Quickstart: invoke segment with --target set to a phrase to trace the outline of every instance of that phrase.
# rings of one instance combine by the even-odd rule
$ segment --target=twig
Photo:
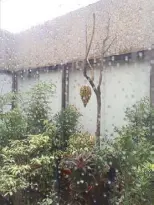
[[[108,46],[105,50],[103,54],[107,53],[110,48],[113,44],[116,39],[116,37],[115,37]]]
[[[110,29],[110,19],[111,21],[110,17],[108,20],[107,27],[107,33],[105,39],[104,38],[102,47],[101,62],[101,66],[100,70],[99,81],[97,89],[99,89],[101,85],[102,81],[103,72],[104,66],[104,61],[103,63],[105,55],[113,44],[116,38],[116,36],[107,47],[106,49],[106,44],[109,39]]]
[[[106,53],[105,52],[105,48],[106,42],[107,42],[109,38],[110,28],[110,19],[109,17],[108,22],[106,27],[107,33],[105,39],[103,40],[102,49],[102,54]]]
[[[86,34],[86,54],[88,49],[88,45],[87,32],[87,23],[86,25],[86,32],[85,30]]]
[[[93,15],[93,26],[92,33],[90,41],[89,46],[87,46],[87,49],[85,59],[87,60],[91,47],[93,41],[95,30],[95,12]]]
[[[86,29],[86,52],[85,56],[84,65],[83,73],[85,77],[89,82],[93,89],[96,94],[97,92],[97,90],[95,85],[93,81],[93,77],[94,79],[93,75],[91,79],[87,74],[87,62],[88,64],[93,71],[93,68],[90,64],[89,60],[88,59],[89,54],[93,40],[95,32],[95,14],[93,14],[93,27],[91,37],[91,38],[88,46],[87,43],[88,45],[87,40],[87,26]]]

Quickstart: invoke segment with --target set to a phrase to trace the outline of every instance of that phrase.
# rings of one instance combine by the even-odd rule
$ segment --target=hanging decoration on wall
[[[92,87],[88,86],[85,85],[81,87],[80,90],[80,95],[84,106],[85,108],[88,103],[91,97],[92,91],[91,93],[91,88]]]

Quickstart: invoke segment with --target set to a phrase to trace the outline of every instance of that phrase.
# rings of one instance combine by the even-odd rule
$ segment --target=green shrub
[[[132,205],[142,205],[147,204],[151,205],[153,203],[152,199],[153,193],[150,187],[151,177],[150,162],[151,164],[151,146],[149,142],[144,138],[140,137],[137,144],[134,143],[133,136],[125,135],[120,136],[111,143],[105,141],[102,150],[93,150],[87,143],[82,149],[82,142],[70,140],[72,142],[68,148],[68,155],[64,156],[60,164],[61,176],[61,180],[60,195],[58,195],[60,204],[68,203],[73,204],[77,203],[84,204],[92,205],[94,202],[98,204],[105,205],[111,204]],[[57,187],[54,191],[58,192]]]
[[[67,108],[61,111],[57,114],[55,115],[54,120],[55,125],[56,123],[57,131],[57,139],[60,139],[61,143],[61,148],[67,146],[67,141],[68,141],[70,136],[80,131],[79,124],[79,118],[81,115],[74,106],[68,106]]]
[[[151,110],[149,102],[145,99],[126,111],[126,117],[129,123],[121,128],[117,129],[118,137],[111,142],[104,141],[101,150],[97,150],[94,146],[94,140],[89,134],[80,132],[79,121],[80,114],[74,107],[70,106],[60,112],[52,119],[47,94],[53,94],[53,87],[43,84],[35,87],[29,95],[29,99],[25,106],[19,106],[12,110],[5,113],[1,108],[0,121],[0,131],[1,141],[3,145],[0,150],[0,192],[5,195],[14,195],[19,193],[26,194],[28,202],[32,205],[37,204],[43,205],[70,204],[92,205],[95,203],[103,205],[113,205],[117,204],[122,205],[149,205],[153,204],[152,191],[150,184],[151,176],[152,148],[150,128]],[[31,192],[34,191],[39,194],[35,199],[35,204],[31,197]],[[61,159],[57,171],[56,163],[59,158]],[[7,102],[6,98],[3,102]],[[54,175],[58,173],[58,176]],[[59,181],[60,176],[60,185]]]
[[[104,141],[101,150],[94,149],[88,142],[87,136],[80,134],[69,138],[68,147],[66,156],[64,155],[60,165],[62,176],[61,180],[60,195],[58,195],[58,202],[61,204],[86,204],[91,205],[95,203],[103,205],[113,204],[128,205],[141,205],[148,204],[150,205],[154,203],[153,194],[153,189],[151,186],[152,174],[151,170],[152,156],[152,147],[150,130],[151,122],[151,108],[148,99],[143,99],[131,108],[128,108],[126,112],[126,117],[129,123],[118,130],[118,137],[111,142]],[[52,196],[48,198],[53,200],[51,204],[56,204],[57,199]],[[55,188],[55,193],[57,193],[59,189]],[[107,190],[103,188],[107,186]]]
[[[50,102],[48,100],[54,93],[52,84],[41,83],[35,86],[32,90],[27,93],[16,94],[16,99],[18,103],[15,109],[4,112],[3,107],[13,99],[9,95],[5,96],[1,106],[2,107],[0,117],[0,132],[1,142],[0,159],[1,163],[0,168],[0,192],[5,195],[15,195],[21,192],[25,198],[25,190],[27,190],[26,197],[28,201],[27,203],[33,203],[30,193],[27,197],[27,193],[35,192],[40,194],[37,200],[38,201],[45,197],[52,189],[55,177],[55,165],[57,156],[62,153],[58,149],[64,145],[63,138],[69,139],[70,136],[78,131],[78,121],[80,114],[74,107],[70,106],[67,109],[60,112],[52,119],[52,113],[50,105],[49,107]]]
[[[51,119],[51,115],[52,109],[49,105],[50,104],[49,100],[52,96],[54,93],[54,85],[52,84],[40,83],[32,88],[28,94],[29,95],[29,99],[27,103],[27,107],[25,108],[25,112],[27,116],[28,129],[27,132],[31,134],[38,134],[43,132],[44,130],[44,121],[49,120]]]
[[[126,119],[128,124],[120,129],[116,129],[120,137],[117,138],[114,144],[115,148],[115,152],[113,152],[112,157],[114,156],[115,161],[118,165],[121,173],[121,179],[123,178],[124,184],[125,182],[124,188],[125,187],[123,194],[125,196],[123,199],[123,204],[148,204],[152,204],[152,196],[153,194],[150,188],[150,183],[152,179],[152,174],[150,166],[153,160],[153,139],[151,133],[151,121],[153,113],[153,108],[152,108],[148,99],[145,98],[126,110]]]
[[[48,182],[53,176],[54,156],[52,150],[52,138],[44,135],[32,135],[23,140],[12,140],[7,147],[4,147],[1,152],[2,159],[1,161],[2,163],[0,173],[0,189],[1,193],[8,194],[12,194],[24,189],[38,189],[42,194],[46,194],[46,191],[50,188],[51,190],[52,184],[48,183]],[[55,128],[53,125],[53,138],[55,134]]]
[[[148,98],[143,98],[143,99],[139,101],[131,107],[127,108],[125,114],[125,119],[128,123],[128,126],[124,126],[125,131],[128,127],[129,130],[132,130],[132,135],[134,132],[134,136],[136,136],[136,140],[138,139],[137,134],[139,131],[141,135],[141,131],[143,136],[149,140],[154,142],[151,134],[152,118],[154,110],[152,107]]]
[[[5,113],[1,113],[0,116],[0,145],[2,146],[6,145],[9,140],[23,139],[24,137],[27,133],[27,123],[26,118],[23,112],[18,108],[11,110]]]

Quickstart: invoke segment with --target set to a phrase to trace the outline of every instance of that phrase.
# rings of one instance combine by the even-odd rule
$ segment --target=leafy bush
[[[151,146],[149,142],[147,142],[145,138],[140,138],[137,144],[134,143],[133,136],[123,135],[118,137],[115,141],[109,144],[104,142],[103,149],[101,150],[92,150],[93,145],[90,150],[85,145],[86,149],[78,149],[78,152],[74,152],[70,153],[69,149],[72,150],[73,143],[68,149],[68,155],[64,156],[59,166],[61,175],[61,181],[60,191],[58,197],[58,202],[61,204],[86,204],[91,205],[96,202],[99,205],[117,204],[126,205],[137,205],[152,204],[152,192],[150,188],[151,173],[150,169],[151,155]],[[74,149],[82,144],[82,140],[81,142],[76,142]],[[58,193],[58,187],[54,190]],[[53,201],[56,200],[52,198]]]
[[[49,101],[50,97],[54,94],[54,85],[52,84],[40,83],[32,88],[30,92],[28,93],[30,97],[27,103],[28,106],[26,107],[25,111],[27,116],[28,128],[28,133],[33,134],[38,134],[43,132],[44,130],[44,121],[52,119],[51,118],[51,107],[49,107],[50,102]]]
[[[152,192],[150,188],[150,182],[152,179],[152,175],[150,167],[152,163],[153,159],[153,144],[154,140],[151,132],[153,109],[148,99],[145,98],[126,110],[126,120],[128,121],[128,125],[124,126],[120,129],[116,129],[116,130],[120,136],[116,141],[114,145],[116,147],[115,151],[114,156],[119,156],[116,160],[121,159],[121,172],[123,176],[126,187],[124,193],[125,199],[123,199],[123,204],[142,204],[146,203],[147,204],[151,204],[152,196]],[[128,183],[126,179],[131,180],[131,183]]]
[[[68,141],[68,145],[67,152],[74,155],[75,154],[79,154],[83,152],[88,152],[93,150],[94,146],[94,137],[87,133],[76,133],[72,135],[71,136]]]
[[[99,205],[117,204],[122,205],[141,205],[148,204],[150,205],[154,203],[153,194],[153,189],[151,186],[152,175],[151,168],[153,147],[152,147],[150,131],[151,121],[151,113],[152,111],[148,99],[143,99],[131,108],[126,109],[126,117],[129,123],[125,126],[118,130],[118,137],[111,142],[104,142],[101,150],[94,149],[93,144],[90,144],[88,140],[88,136],[84,135],[72,136],[68,144],[67,154],[63,156],[59,167],[61,175],[61,186],[56,186],[52,193],[60,193],[57,197],[53,196],[53,195],[46,199],[52,199],[49,204],[54,204],[58,203],[63,204],[85,204],[91,205],[95,203]]]
[[[61,111],[57,114],[56,115],[54,119],[57,129],[58,134],[63,137],[62,141],[67,141],[71,135],[72,135],[79,131],[79,118],[81,115],[78,111],[74,106],[68,106],[67,108]]]
[[[25,190],[29,190],[29,192],[35,191],[40,194],[40,198],[38,198],[38,201],[46,197],[44,196],[49,195],[51,190],[53,190],[53,186],[55,178],[55,163],[56,158],[59,154],[56,149],[55,151],[52,146],[52,142],[56,135],[56,128],[54,125],[50,126],[50,137],[44,134],[27,136],[27,139],[19,140],[12,140],[7,146],[2,149],[1,154],[1,163],[2,163],[0,171],[0,191],[6,195],[12,195],[21,191]],[[70,139],[70,148],[67,148],[70,150],[72,145]],[[66,152],[62,152],[63,156],[67,154]]]
[[[11,108],[12,98],[16,97],[14,93],[9,93],[0,96],[0,146],[2,147],[6,145],[10,139],[21,139],[26,135],[27,131],[27,120],[22,109],[18,106],[14,109],[12,110]]]
[[[12,194],[17,192],[17,191],[29,188],[34,189],[38,189],[44,193],[45,195],[45,191],[52,185],[48,184],[48,180],[53,176],[52,169],[53,171],[54,156],[52,152],[51,153],[52,147],[52,140],[50,137],[43,135],[33,135],[23,140],[15,140],[11,141],[9,145],[3,148],[1,152],[3,166],[1,166],[0,175],[0,189],[2,193],[8,194],[12,195]],[[55,131],[54,125],[52,131],[54,137]]]
[[[62,132],[68,140],[72,134],[77,132],[78,119],[80,115],[75,108],[71,106],[56,115],[53,119],[52,114],[48,99],[53,93],[53,85],[44,83],[36,86],[29,92],[24,94],[17,94],[16,98],[18,103],[17,107],[12,110],[4,111],[3,107],[13,99],[9,96],[3,96],[2,106],[0,117],[0,132],[1,142],[0,159],[1,163],[0,168],[0,192],[8,196],[14,195],[13,196],[22,194],[23,197],[27,198],[28,202],[32,204],[36,201],[42,200],[49,193],[53,186],[53,182],[55,178],[56,164],[56,159],[59,155],[58,147],[59,148],[64,145]],[[31,201],[31,194],[35,192],[36,196]],[[23,98],[18,99],[18,95]]]
[[[22,111],[18,108],[11,110],[5,113],[1,113],[0,116],[0,145],[3,146],[7,144],[9,139],[10,140],[23,139],[27,132],[27,123],[26,118]]]
[[[124,134],[118,137],[113,144],[113,149],[109,156],[109,160],[110,160],[113,167],[117,169],[118,174],[117,176],[117,180],[122,188],[121,189],[120,194],[116,194],[117,190],[116,191],[114,195],[113,193],[113,203],[114,205],[115,201],[120,203],[124,205],[129,205],[133,204],[136,205],[141,204],[139,205],[145,204],[145,203],[150,205],[152,203],[151,199],[152,195],[150,188],[151,173],[150,169],[151,157],[151,153],[152,147],[150,143],[139,133],[138,137],[139,136],[137,143],[134,143],[134,135],[131,135],[131,131],[130,133],[126,132],[125,136]]]
[[[122,205],[149,205],[153,204],[150,184],[151,176],[151,169],[152,145],[151,141],[146,139],[151,139],[150,130],[151,109],[147,100],[145,99],[126,111],[126,117],[129,122],[127,125],[117,130],[119,136],[111,142],[104,141],[101,150],[97,150],[94,145],[95,139],[87,133],[80,133],[79,120],[80,114],[74,107],[70,106],[66,109],[61,111],[52,119],[47,94],[53,94],[53,87],[44,85],[36,86],[29,95],[30,97],[26,106],[19,106],[12,110],[5,113],[1,111],[0,120],[0,131],[1,141],[4,141],[3,146],[0,151],[0,192],[4,195],[17,195],[22,192],[22,197],[26,196],[29,204],[34,205],[38,204],[42,205],[69,204],[93,205],[94,203],[98,205],[113,205],[117,204]],[[35,193],[33,198],[31,193]]]
[[[152,107],[148,98],[144,98],[142,99],[131,107],[127,108],[125,114],[125,119],[128,123],[128,126],[123,127],[122,131],[123,130],[129,129],[129,133],[132,129],[132,135],[134,132],[134,135],[136,138],[137,141],[137,136],[138,132],[142,133],[142,135],[146,138],[151,141],[153,141],[154,139],[152,139],[151,130],[152,122],[152,118],[154,111],[153,107]]]
[[[49,104],[47,101],[49,94],[52,95],[53,93],[53,86],[54,85],[50,84],[41,83],[37,85],[30,91],[31,92],[19,94],[21,93],[11,93],[0,96],[0,112],[0,145],[3,146],[7,144],[8,140],[13,139],[11,140],[21,139],[25,138],[28,134],[38,134],[42,132],[43,132],[44,126],[44,120],[47,120],[49,116],[50,111]],[[12,98],[15,98],[17,100],[16,104],[16,108],[12,109],[6,109],[6,107],[12,103]]]

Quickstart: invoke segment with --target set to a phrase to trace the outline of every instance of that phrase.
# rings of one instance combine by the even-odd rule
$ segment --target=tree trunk
[[[97,100],[97,118],[96,131],[95,135],[96,133],[96,145],[99,149],[100,147],[100,142],[101,128],[101,94],[100,87],[98,87],[97,90],[96,98]]]

